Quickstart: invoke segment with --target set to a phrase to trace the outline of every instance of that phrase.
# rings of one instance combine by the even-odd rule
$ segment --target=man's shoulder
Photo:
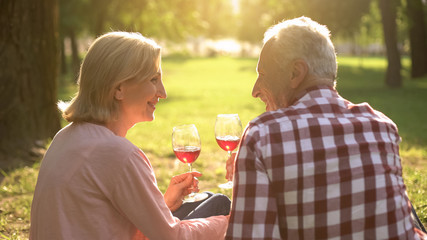
[[[296,103],[296,104],[289,107],[263,113],[249,122],[249,128],[268,128],[275,125],[292,125],[293,123],[302,121],[305,122],[311,119],[330,119],[322,122],[330,122],[331,119],[341,122],[362,121],[372,121],[386,123],[393,125],[395,125],[393,121],[380,111],[374,109],[367,103],[363,103],[355,104],[341,98],[319,98],[315,99],[308,99]]]
[[[299,118],[297,114],[294,114],[293,110],[288,109],[283,108],[285,109],[280,109],[275,111],[271,111],[265,112],[260,115],[249,122],[248,127],[251,132],[258,131],[267,133],[269,128],[274,128],[274,126],[278,126],[279,124],[283,129],[283,126],[288,124],[291,125],[293,121]]]
[[[295,105],[285,108],[281,108],[277,110],[265,112],[260,115],[252,120],[249,124],[256,125],[269,125],[279,123],[284,123],[303,118],[307,117],[307,114],[310,114],[310,108],[299,105]]]
[[[278,121],[284,117],[283,115],[278,112],[278,110],[274,111],[271,111],[265,112],[253,119],[249,122],[249,125],[252,126],[256,125],[259,126],[263,125],[267,125],[278,122]]]

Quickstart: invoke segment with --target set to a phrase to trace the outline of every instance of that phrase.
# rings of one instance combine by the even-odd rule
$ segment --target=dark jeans
[[[427,233],[426,230],[423,225],[421,221],[416,213],[416,212],[411,202],[411,208],[412,212],[411,216],[413,220],[415,227],[424,232],[425,233]]]
[[[172,213],[173,215],[181,220],[184,220],[198,218],[204,218],[212,216],[224,215],[228,215],[230,212],[231,203],[230,199],[226,196],[222,194],[214,194],[210,192],[205,192],[208,194],[208,198],[204,200],[196,202],[191,202],[183,203],[182,206]]]

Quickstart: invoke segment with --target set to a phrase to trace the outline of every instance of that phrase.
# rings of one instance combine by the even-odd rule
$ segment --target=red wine
[[[240,138],[235,136],[222,136],[220,137],[216,137],[216,140],[218,144],[223,150],[228,151],[233,151],[238,145],[240,141]]]
[[[199,155],[201,150],[200,147],[188,146],[184,147],[176,148],[175,147],[174,152],[176,156],[181,162],[190,164],[192,163],[197,159]]]

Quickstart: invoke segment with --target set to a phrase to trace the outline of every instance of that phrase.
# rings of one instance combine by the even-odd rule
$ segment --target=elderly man
[[[226,239],[419,239],[426,236],[415,228],[410,216],[411,210],[402,177],[402,169],[399,156],[399,137],[396,125],[386,116],[370,107],[367,103],[354,104],[342,98],[335,89],[335,81],[337,70],[335,49],[330,39],[329,29],[306,17],[302,17],[277,24],[266,32],[257,68],[258,77],[253,89],[252,95],[261,99],[266,105],[266,112],[251,121],[245,130],[235,164],[233,203]]]

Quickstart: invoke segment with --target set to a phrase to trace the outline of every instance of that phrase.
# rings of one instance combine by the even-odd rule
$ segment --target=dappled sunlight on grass
[[[32,167],[26,167],[20,168],[8,173],[3,172],[1,173],[5,178],[0,184],[0,239],[28,239],[30,220],[30,214],[31,204],[39,168],[39,164],[36,164]],[[5,237],[1,235],[5,233]]]
[[[407,187],[407,191],[409,198],[414,206],[418,215],[424,226],[427,226],[427,200],[426,196],[427,192],[427,168],[421,169],[417,169],[410,167],[405,167],[403,173],[404,182]]]
[[[402,161],[402,165],[405,167],[408,166],[415,169],[422,169],[427,170],[427,149],[424,147],[410,147],[406,145],[404,145],[401,149],[400,153]]]

